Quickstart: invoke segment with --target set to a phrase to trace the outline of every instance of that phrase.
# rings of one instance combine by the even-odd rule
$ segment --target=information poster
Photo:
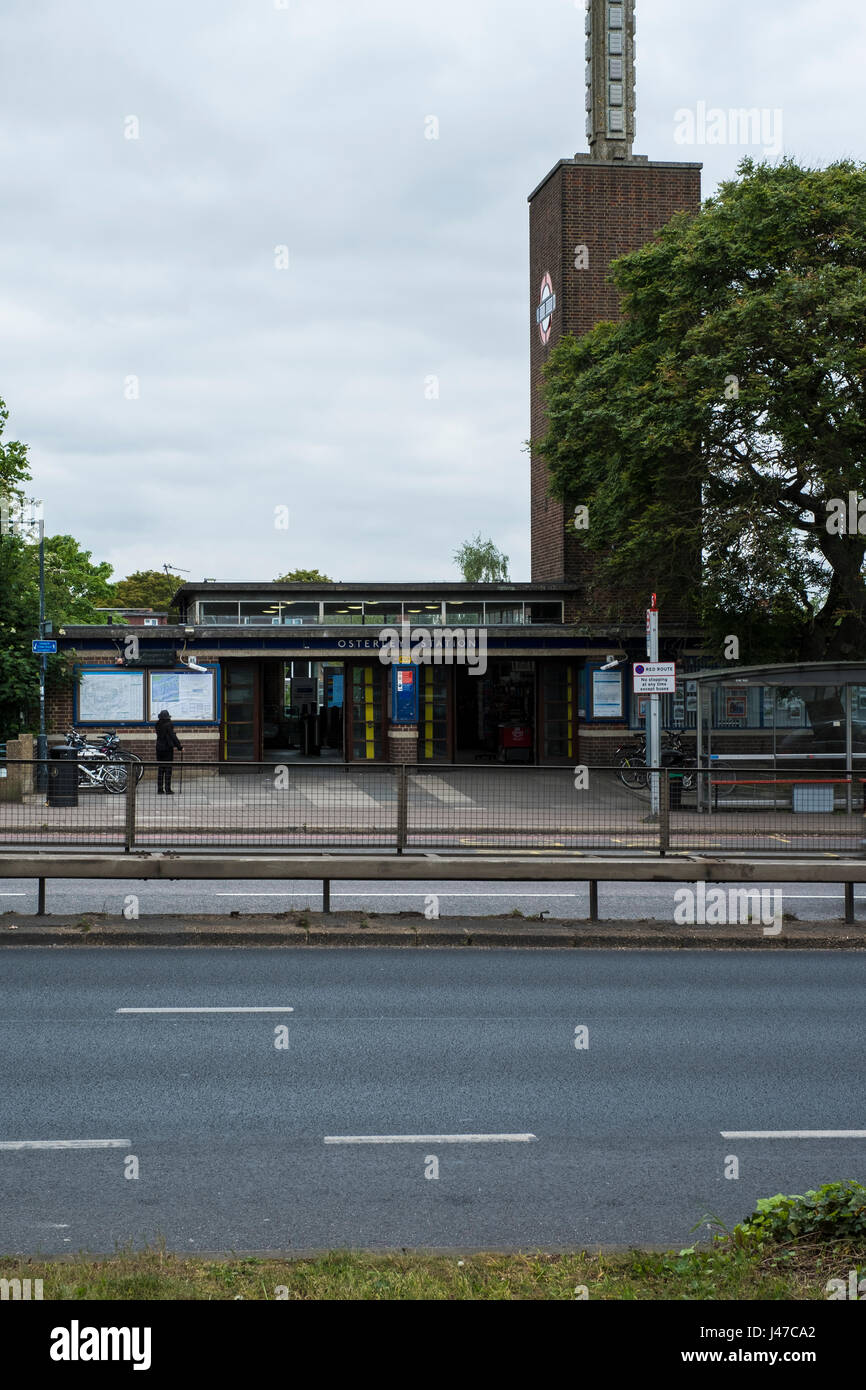
[[[163,672],[157,671],[150,673],[149,720],[153,721],[163,709],[168,710],[173,720],[186,722],[195,721],[212,722],[216,719],[215,706],[215,671],[210,670],[201,672],[183,671]]]
[[[622,673],[616,670],[610,671],[594,670],[592,674],[592,718],[612,718],[621,719],[623,715],[623,688]]]
[[[78,722],[107,725],[129,722],[141,722],[144,717],[144,674],[140,671],[102,669],[98,671],[82,670],[78,691]]]

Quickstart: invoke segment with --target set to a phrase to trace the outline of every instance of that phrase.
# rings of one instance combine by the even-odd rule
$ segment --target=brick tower
[[[530,195],[531,393],[531,436],[539,440],[547,429],[540,391],[541,371],[553,346],[564,333],[583,334],[600,321],[619,318],[618,296],[607,280],[610,261],[642,246],[680,210],[699,211],[701,164],[655,162],[632,153],[635,128],[635,0],[586,0],[586,130],[590,152],[559,161]],[[564,581],[577,586],[592,573],[592,557],[566,523],[563,506],[549,497],[546,464],[533,455],[531,466],[531,536],[532,580]],[[634,610],[642,617],[646,598],[642,595]]]

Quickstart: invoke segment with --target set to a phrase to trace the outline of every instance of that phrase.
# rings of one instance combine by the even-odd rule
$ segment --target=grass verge
[[[243,1257],[210,1258],[177,1256],[160,1249],[124,1250],[110,1257],[0,1258],[0,1279],[42,1279],[44,1300],[326,1300],[576,1300],[826,1300],[828,1278],[845,1278],[858,1261],[852,1249],[842,1246],[827,1248],[774,1247],[772,1253],[729,1245],[678,1253],[635,1250],[617,1253],[424,1255],[333,1252],[317,1258],[282,1259]]]

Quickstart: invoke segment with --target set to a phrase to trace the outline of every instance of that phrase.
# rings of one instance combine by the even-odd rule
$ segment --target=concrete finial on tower
[[[618,161],[631,159],[635,132],[635,0],[586,0],[586,131],[591,154],[599,160]]]

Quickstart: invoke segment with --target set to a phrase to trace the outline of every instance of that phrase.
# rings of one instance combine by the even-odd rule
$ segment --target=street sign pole
[[[660,765],[660,697],[656,692],[649,696],[650,703],[647,735],[647,760],[649,768],[653,769],[650,774],[651,813],[655,816],[659,815],[660,803],[659,774],[657,770]],[[647,612],[647,655],[649,662],[658,663],[658,612],[656,602],[656,594],[651,594],[651,608]]]
[[[45,695],[47,656],[43,650],[40,655],[39,726],[36,750],[37,759],[43,760],[47,758],[46,716]],[[45,636],[45,584],[44,561],[44,518],[39,517],[39,636],[41,641]],[[37,789],[44,790],[48,785],[47,768],[44,762],[37,762]]]

